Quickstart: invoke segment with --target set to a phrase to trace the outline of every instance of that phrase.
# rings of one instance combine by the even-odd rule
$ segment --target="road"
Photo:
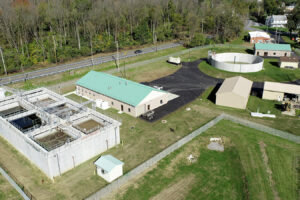
[[[64,72],[76,69],[97,65],[108,62],[115,61],[119,56],[119,59],[123,59],[140,55],[157,51],[172,48],[179,46],[183,45],[182,44],[178,42],[174,42],[176,43],[171,43],[159,45],[158,44],[156,49],[156,47],[152,47],[142,48],[142,53],[136,54],[133,52],[136,50],[133,50],[127,51],[126,55],[121,52],[118,57],[116,53],[112,54],[112,55],[100,57],[96,57],[89,59],[77,62],[59,65],[57,66],[33,71],[15,75],[0,78],[0,85],[5,85],[9,84],[23,81],[40,77],[47,76]]]

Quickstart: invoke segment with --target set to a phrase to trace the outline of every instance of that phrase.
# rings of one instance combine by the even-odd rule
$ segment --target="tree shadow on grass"
[[[254,50],[250,49],[246,49],[246,51],[245,49],[246,53],[250,54],[254,54]]]

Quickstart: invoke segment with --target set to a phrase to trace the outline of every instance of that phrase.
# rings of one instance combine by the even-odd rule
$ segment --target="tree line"
[[[244,20],[247,19],[249,2],[245,0],[0,0],[0,46],[3,50],[8,72],[22,71],[26,68],[53,63],[62,62],[74,57],[87,56],[102,52],[115,51],[117,40],[120,49],[134,45],[140,45],[173,40],[184,40],[187,46],[193,46],[216,42],[224,42],[232,40],[240,35],[243,31]],[[0,61],[0,73],[3,73],[3,65]]]

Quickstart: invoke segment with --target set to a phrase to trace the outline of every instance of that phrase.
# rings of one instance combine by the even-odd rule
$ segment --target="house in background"
[[[270,35],[265,32],[259,31],[251,31],[253,32],[249,32],[250,38],[250,43],[254,43],[252,44],[259,43],[267,43],[271,41],[271,39]]]
[[[291,45],[289,44],[275,44],[267,43],[269,44],[260,43],[256,43],[254,47],[254,55],[258,56],[269,57],[290,57],[292,52]]]
[[[280,68],[286,68],[295,69],[299,68],[299,58],[294,56],[292,57],[281,57],[280,60]]]
[[[108,182],[112,182],[113,181],[119,177],[123,175],[123,167],[124,163],[114,157],[110,155],[103,155],[105,156],[101,156],[95,163],[95,164],[97,168],[97,174]]]
[[[271,15],[273,16],[269,16],[266,18],[265,25],[269,27],[285,27],[287,24],[287,20],[288,22],[286,15]]]
[[[285,6],[285,8],[284,12],[286,13],[290,13],[294,10],[295,6],[295,4],[291,4],[293,5]]]
[[[235,76],[237,77],[226,78],[217,92],[216,95],[216,105],[219,105],[229,107],[242,109],[246,109],[247,104],[250,94],[252,87],[253,82],[247,79],[240,76]]]

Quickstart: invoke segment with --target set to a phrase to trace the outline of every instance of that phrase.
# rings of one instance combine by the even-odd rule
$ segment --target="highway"
[[[98,57],[94,57],[89,59],[77,62],[70,63],[42,69],[28,72],[24,73],[0,78],[0,85],[5,85],[9,84],[23,81],[40,77],[47,76],[64,72],[76,69],[78,69],[95,65],[97,65],[108,62],[115,61],[117,58],[117,53],[114,53],[114,54],[107,56]],[[156,47],[151,47],[141,48],[142,52],[138,54],[133,53],[135,50],[126,51],[126,56],[123,52],[119,52],[119,60],[136,56],[161,50],[172,48],[179,46],[183,45],[182,44],[178,42],[174,42],[176,43],[171,43],[159,45],[157,45],[157,50]]]

